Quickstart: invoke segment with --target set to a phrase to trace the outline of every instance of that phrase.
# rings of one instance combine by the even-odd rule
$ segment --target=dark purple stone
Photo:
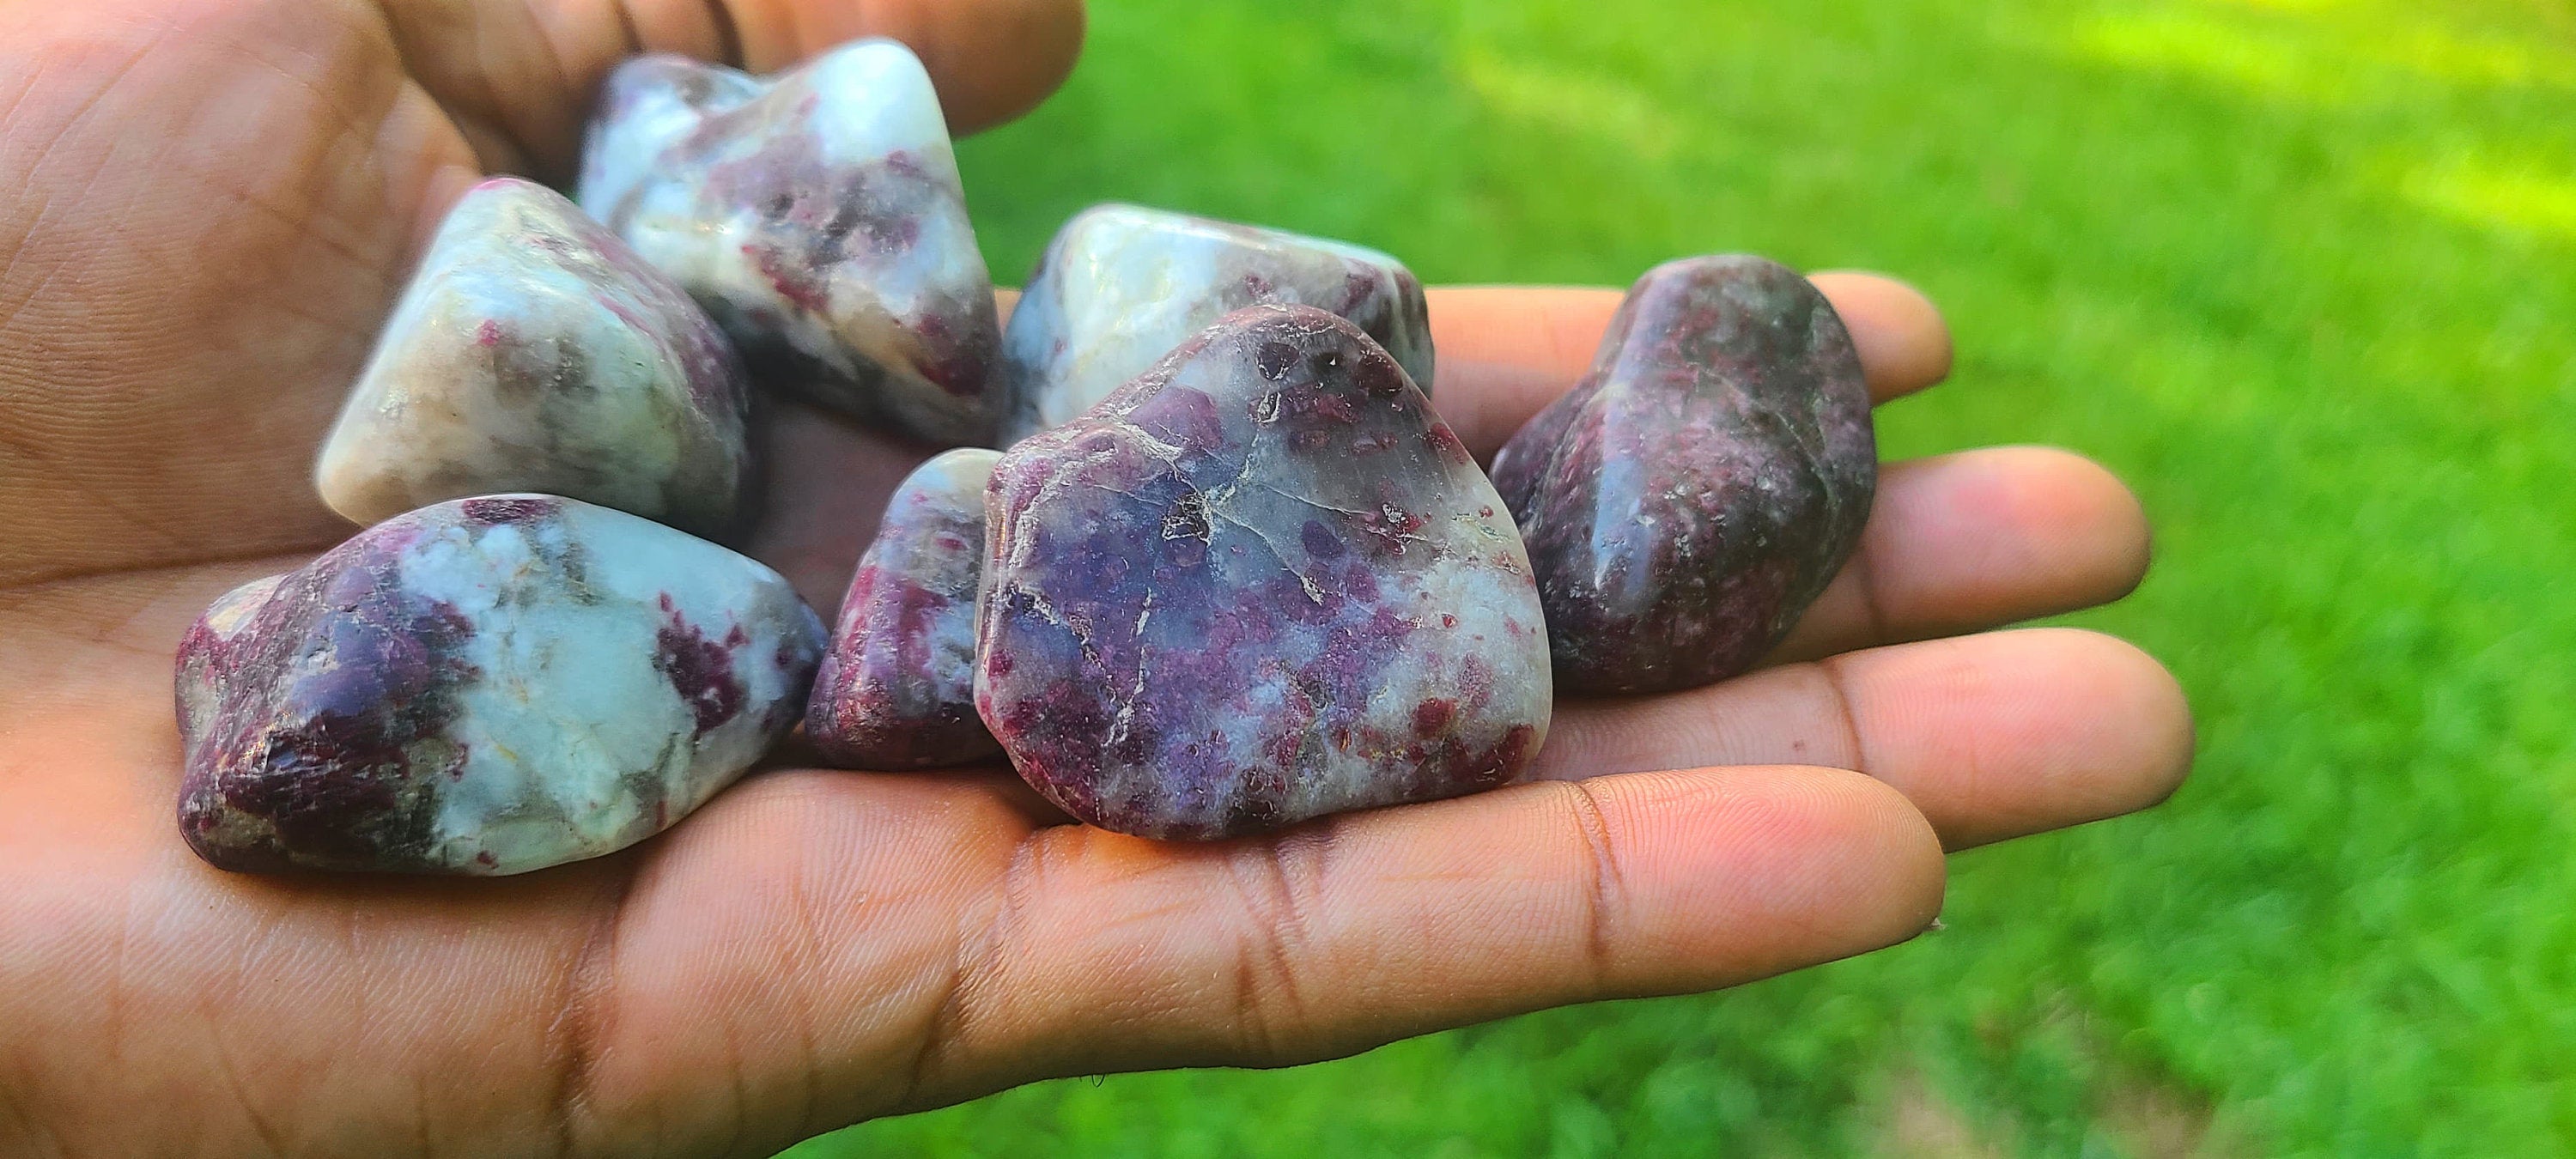
[[[1540,584],[1558,680],[1569,692],[1640,693],[1699,686],[1743,672],[1779,642],[1852,552],[1865,522],[1877,474],[1869,396],[1853,342],[1827,299],[1796,271],[1754,256],[1719,256],[1677,260],[1646,273],[1621,304],[1587,377],[1518,432],[1494,460],[1493,479],[1519,521]]]

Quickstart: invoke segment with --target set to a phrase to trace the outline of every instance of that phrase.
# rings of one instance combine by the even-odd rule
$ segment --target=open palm
[[[473,882],[236,877],[203,866],[177,838],[170,660],[179,633],[212,596],[241,579],[290,567],[347,533],[310,494],[307,462],[428,228],[481,172],[567,173],[591,85],[639,48],[687,52],[769,70],[863,32],[900,36],[924,56],[961,131],[1017,114],[1062,79],[1080,36],[1076,0],[0,0],[0,1152],[45,1154],[763,1154],[808,1133],[1045,1076],[1175,1064],[1296,1062],[1553,1003],[1713,988],[1903,940],[1928,924],[1942,897],[1942,850],[2137,809],[2171,790],[2189,760],[2187,710],[2158,665],[2108,637],[2054,630],[1964,633],[2118,597],[2144,569],[2147,533],[2133,499],[2103,471],[2063,452],[2003,448],[1888,466],[1863,549],[1769,668],[1713,688],[1634,702],[1561,705],[1537,783],[1465,799],[1330,819],[1264,839],[1174,847],[1066,824],[1004,772],[904,776],[784,769],[761,772],[664,836],[618,856],[520,878]],[[1618,295],[1608,290],[1435,289],[1439,407],[1482,455],[1579,372]],[[827,616],[888,489],[920,456],[800,411],[775,415],[767,518],[750,547],[791,576]],[[1818,277],[1846,316],[1881,398],[1931,385],[1949,361],[1939,316],[1902,285],[1860,274]]]

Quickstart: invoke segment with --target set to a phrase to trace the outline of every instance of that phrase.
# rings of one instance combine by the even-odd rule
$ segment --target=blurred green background
[[[1955,857],[1945,930],[1895,950],[1718,995],[1557,1010],[1283,1072],[1186,1072],[1058,1082],[838,1134],[791,1154],[1405,1155],[1792,1154],[2563,1154],[2576,1147],[2576,394],[2576,8],[2563,3],[2190,0],[2132,4],[1898,0],[1760,5],[1702,0],[1316,1],[1096,0],[1092,47],[1069,89],[1029,121],[964,145],[964,166],[994,268],[1014,281],[1068,212],[1113,197],[1351,238],[1398,252],[1430,280],[1625,282],[1668,255],[1752,249],[1798,265],[1894,270],[1945,305],[1961,352],[1952,385],[1881,412],[1882,441],[1895,456],[2017,440],[2077,447],[2129,478],[2158,521],[2158,564],[2133,600],[2074,621],[2128,636],[2166,661],[2192,693],[2203,741],[2195,778],[2169,806],[2137,817]]]

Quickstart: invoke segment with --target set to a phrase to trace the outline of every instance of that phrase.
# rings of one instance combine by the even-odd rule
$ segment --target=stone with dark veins
[[[606,505],[705,535],[722,535],[736,524],[749,472],[744,372],[724,337],[685,292],[559,194],[523,179],[495,178],[474,187],[451,210],[390,317],[319,456],[315,481],[326,503],[355,522],[367,525],[437,501],[495,492],[542,491]]]
[[[1432,389],[1433,352],[1422,285],[1400,261],[1386,254],[1352,244],[1128,205],[1106,204],[1085,210],[1060,229],[1034,269],[1002,339],[1002,378],[1006,397],[1002,445],[1074,419],[1204,328],[1235,309],[1258,304],[1303,304],[1339,314],[1384,346],[1426,394]]]
[[[1308,306],[1259,306],[1228,315],[1081,417],[1010,448],[992,474],[976,691],[980,713],[1028,783],[1078,818],[1109,829],[1161,839],[1208,839],[1269,829],[1328,813],[1468,793],[1514,780],[1545,739],[1552,691],[1539,602],[1521,543],[1493,487],[1394,359],[1347,320]]]
[[[725,549],[631,515],[567,499],[527,494],[477,497],[427,507],[370,528],[298,570],[243,586],[219,599],[182,640],[176,689],[186,766],[178,812],[184,838],[212,865],[241,872],[304,869],[474,875],[514,874],[611,852],[665,829],[735,779],[795,725],[824,640],[821,623],[775,572]]]
[[[997,417],[992,365],[999,333],[989,276],[972,232],[946,125],[930,79],[910,50],[892,40],[870,39],[843,46],[776,78],[764,79],[666,54],[631,59],[612,73],[587,142],[579,202],[694,294],[737,343],[758,381],[916,439],[947,445],[988,443]]]
[[[1853,342],[1831,305],[1804,277],[1781,265],[1749,255],[1676,260],[1649,272],[1634,286],[1613,319],[1588,375],[1518,432],[1493,461],[1493,479],[1521,524],[1545,603],[1558,681],[1569,690],[1593,693],[1655,692],[1699,686],[1745,671],[1781,640],[1851,553],[1866,521],[1877,475],[1869,397]]]
[[[876,538],[860,560],[816,679],[806,718],[807,736],[830,763],[851,768],[894,770],[956,765],[993,757],[1001,751],[976,714],[973,695],[976,596],[985,552],[985,488],[999,454],[990,450],[958,448],[928,460],[903,481],[890,499]]]

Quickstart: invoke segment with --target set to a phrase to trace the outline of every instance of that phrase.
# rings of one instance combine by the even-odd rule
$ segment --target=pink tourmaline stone
[[[217,601],[182,641],[176,688],[186,764],[178,815],[184,838],[212,865],[245,872],[301,869],[482,875],[518,873],[607,853],[664,830],[739,776],[796,723],[823,640],[822,625],[776,572],[726,549],[622,512],[548,495],[484,496],[430,506],[370,528],[297,570],[238,588]]]
[[[892,770],[960,764],[995,756],[1001,751],[976,714],[973,699],[976,594],[985,551],[985,488],[999,454],[972,448],[948,451],[925,462],[901,483],[890,501],[876,538],[863,556],[841,609],[838,625],[820,666],[807,712],[807,736],[831,763],[845,767]]]
[[[994,469],[977,679],[978,709],[1026,780],[1076,817],[1112,830],[1160,838],[1215,838],[1273,828],[1331,812],[1450,796],[1512,781],[1545,739],[1552,690],[1537,594],[1519,538],[1490,483],[1396,362],[1349,321],[1307,306],[1261,306],[1230,314],[1080,418],[1014,446]]]
[[[1857,544],[1872,500],[1877,466],[1869,398],[1854,345],[1828,300],[1797,272],[1755,256],[1721,256],[1679,260],[1651,270],[1633,287],[1609,328],[1589,375],[1516,434],[1494,461],[1493,478],[1521,524],[1544,598],[1558,678],[1569,690],[1604,693],[1653,692],[1706,684],[1746,670],[1779,642]]]

